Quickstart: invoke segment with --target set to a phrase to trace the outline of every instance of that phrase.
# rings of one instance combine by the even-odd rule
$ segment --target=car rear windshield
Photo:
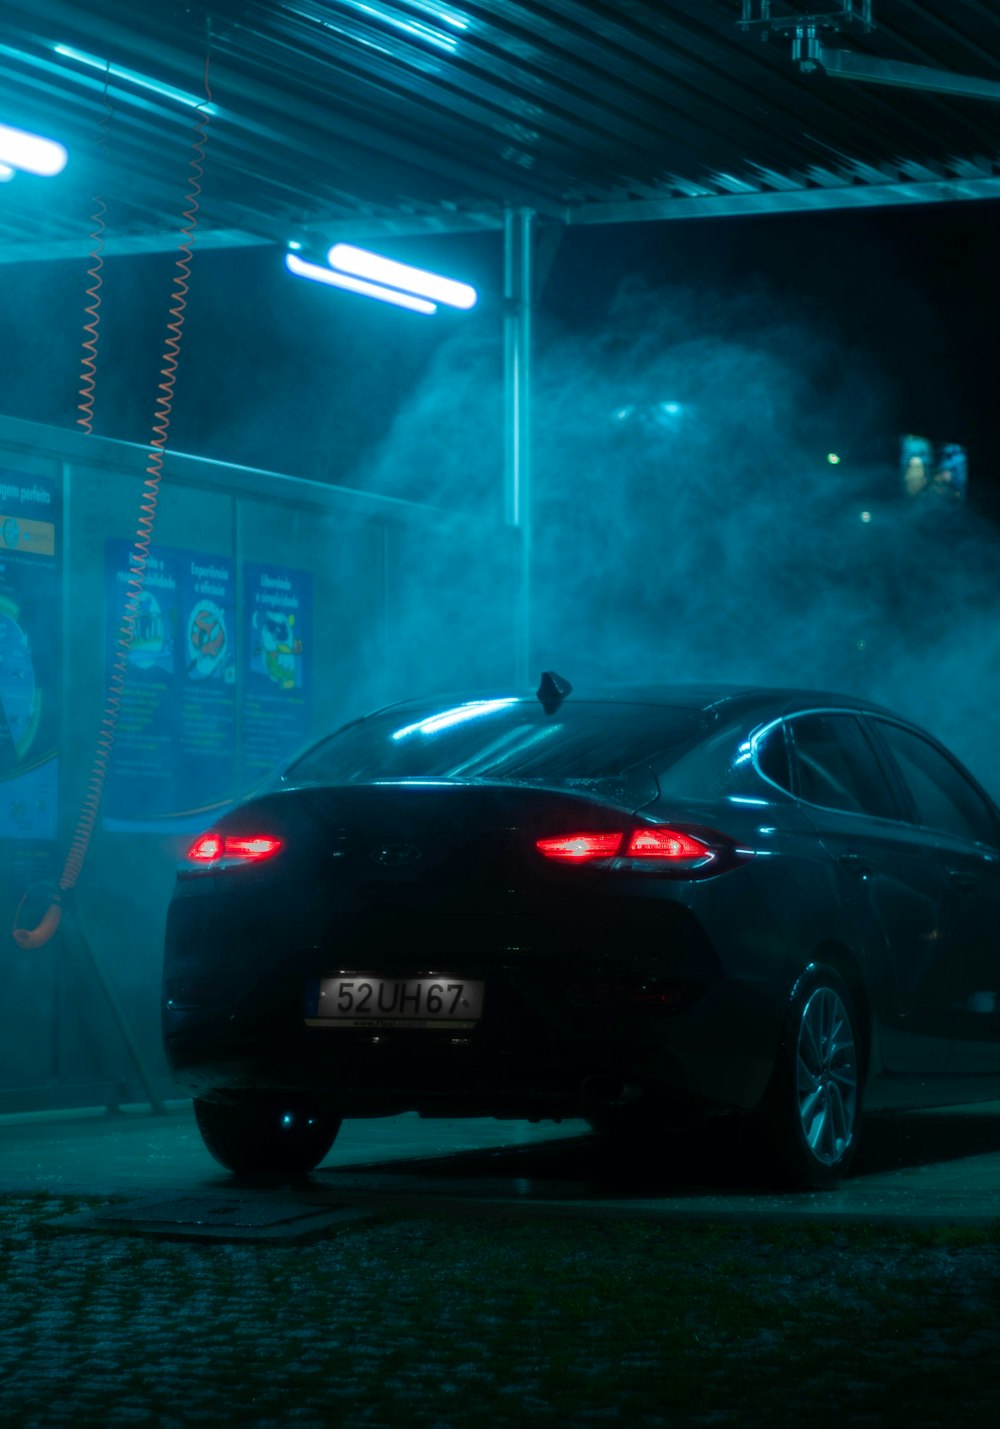
[[[618,781],[650,783],[648,798],[656,797],[655,771],[674,761],[706,726],[703,713],[689,708],[595,702],[567,704],[550,716],[538,703],[509,699],[472,701],[443,707],[384,711],[340,730],[295,761],[282,776],[287,783],[337,785],[411,778],[477,779],[581,786]]]

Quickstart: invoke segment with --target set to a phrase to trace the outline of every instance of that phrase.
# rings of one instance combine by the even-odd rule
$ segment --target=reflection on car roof
[[[600,702],[647,704],[703,710],[729,708],[735,713],[761,706],[782,714],[800,708],[829,707],[872,711],[898,718],[896,712],[865,698],[840,692],[798,687],[694,683],[669,684],[610,684],[586,686],[574,690],[560,708],[564,710],[582,704]],[[399,702],[384,708],[402,710],[510,696],[510,690],[489,689],[480,691],[455,691]],[[532,692],[517,696],[526,703],[534,703],[536,698]]]

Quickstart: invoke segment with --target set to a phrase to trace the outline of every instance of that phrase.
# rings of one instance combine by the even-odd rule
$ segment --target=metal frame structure
[[[189,142],[191,106],[204,97],[205,61],[209,58],[211,157],[201,198],[199,242],[205,247],[336,240],[504,229],[506,210],[532,208],[540,224],[605,224],[1000,196],[1000,76],[1000,11],[979,0],[799,0],[634,0],[626,7],[599,0],[371,0],[143,0],[0,0],[0,119],[62,138],[72,155],[55,204],[44,184],[22,178],[0,186],[0,263],[86,256],[91,195],[103,191],[109,202],[106,255],[169,251],[176,241],[175,176]],[[108,143],[103,156],[96,140],[103,122]],[[151,89],[120,77],[142,76]]]

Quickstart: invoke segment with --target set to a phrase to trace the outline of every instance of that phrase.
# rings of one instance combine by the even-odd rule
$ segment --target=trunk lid
[[[634,797],[623,803],[576,789],[455,781],[403,781],[392,783],[281,790],[252,800],[226,815],[217,826],[227,834],[274,835],[284,840],[284,852],[261,869],[286,870],[295,880],[350,885],[359,893],[366,891],[377,901],[390,896],[392,889],[448,898],[453,905],[545,881],[550,894],[565,886],[567,895],[578,897],[598,870],[589,870],[583,879],[539,856],[535,839],[569,833],[621,830],[636,809]]]

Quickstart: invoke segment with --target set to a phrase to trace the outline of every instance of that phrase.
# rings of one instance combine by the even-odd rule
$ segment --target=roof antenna
[[[546,714],[550,715],[556,712],[565,698],[573,691],[570,683],[553,671],[544,671],[536,695],[541,703]]]

